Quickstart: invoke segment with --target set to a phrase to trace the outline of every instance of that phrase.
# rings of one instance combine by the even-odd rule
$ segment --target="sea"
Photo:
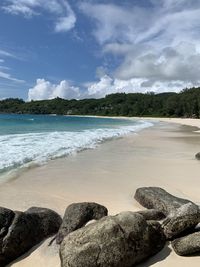
[[[37,115],[0,114],[0,115],[0,179],[6,175],[18,170],[32,166],[36,166],[47,163],[48,161],[78,153],[86,149],[94,149],[102,143],[115,138],[119,138],[132,133],[136,133],[145,128],[153,126],[151,122],[140,120],[135,120],[125,119],[77,116]]]

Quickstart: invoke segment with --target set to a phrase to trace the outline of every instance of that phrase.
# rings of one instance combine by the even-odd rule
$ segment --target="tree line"
[[[127,94],[123,93],[119,93],[108,95],[104,98],[98,99],[69,100],[58,98],[50,100],[33,101],[27,102],[21,99],[8,98],[0,101],[0,113],[34,114],[48,114],[71,115],[90,115],[113,116],[144,116],[179,117],[200,118],[200,88],[192,88],[190,89],[185,89],[179,93],[171,93],[173,92],[155,94],[151,92],[143,94],[141,93],[131,93]]]

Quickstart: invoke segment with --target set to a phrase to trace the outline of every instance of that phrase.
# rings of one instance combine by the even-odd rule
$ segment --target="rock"
[[[165,237],[159,223],[151,221],[146,221],[142,215],[132,212],[124,212],[114,216],[108,216],[103,218],[98,221],[88,225],[67,235],[61,244],[60,250],[61,266],[65,267],[130,267],[159,252],[165,246]]]
[[[38,228],[37,232],[39,235],[39,231],[40,229],[41,236],[45,236],[45,238],[53,234],[57,233],[62,223],[62,220],[60,216],[54,211],[50,209],[37,207],[31,207],[24,213],[29,214],[30,214],[39,220],[40,228]]]
[[[7,233],[9,227],[15,215],[15,213],[11,210],[1,207],[0,208],[0,243],[1,245],[1,240]]]
[[[199,208],[196,204],[189,203],[182,206],[175,212],[170,214],[167,218],[163,223],[162,225],[164,230],[165,236],[169,239],[170,239],[177,236],[181,233],[185,231],[195,227],[200,221],[200,213]]]
[[[200,210],[198,206],[192,202],[186,199],[176,197],[170,194],[163,189],[158,187],[144,187],[136,190],[135,198],[140,204],[149,209],[153,208],[158,210],[164,213],[167,217],[162,226],[163,226],[164,232],[167,238],[167,239],[171,239],[175,237],[185,231],[195,227],[200,221]]]
[[[24,212],[20,212],[18,211],[14,212],[10,210],[5,211],[2,207],[0,210],[0,222],[3,222],[3,224],[0,223],[1,231],[3,233],[0,237],[0,266],[2,267],[9,263],[17,258],[22,255],[34,246],[49,236],[55,234],[58,230],[61,224],[62,220],[59,215],[55,212],[49,209],[39,208],[34,207]]]
[[[158,187],[143,187],[138,189],[137,189],[135,194],[135,198],[140,204],[146,208],[151,209],[155,209],[160,211],[164,213],[166,216],[174,212],[183,205],[188,203],[192,203],[192,202],[186,199],[176,197],[170,194],[163,189]]]
[[[174,250],[178,255],[183,256],[188,256],[196,253],[200,253],[200,232],[196,232],[196,233],[191,234],[187,236],[173,240],[172,242],[172,246]]]
[[[80,228],[85,225],[88,221],[93,220],[98,220],[105,216],[107,216],[108,212],[107,208],[99,204],[90,202],[85,202],[81,203],[74,203],[68,206],[66,210],[63,218],[63,222],[56,237],[56,243],[60,245],[62,241],[65,236],[74,231]]]
[[[153,209],[151,209],[147,210],[137,211],[137,213],[141,215],[147,220],[161,220],[165,218],[166,217],[163,213],[163,212]]]
[[[196,159],[199,160],[200,160],[200,152],[198,152],[195,156]]]

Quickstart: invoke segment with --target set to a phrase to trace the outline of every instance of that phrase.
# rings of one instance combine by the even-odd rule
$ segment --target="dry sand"
[[[159,121],[163,122],[174,123],[183,125],[196,127],[200,128],[200,119],[181,118],[162,118],[146,117],[136,117],[133,119],[143,119],[153,121]]]
[[[136,188],[144,186],[161,186],[173,194],[182,197],[188,198],[200,204],[200,196],[199,192],[200,184],[200,162],[194,159],[195,153],[200,151],[200,133],[194,132],[196,128],[163,122],[159,122],[154,127],[144,130],[137,134],[130,135],[124,138],[107,142],[101,145],[96,150],[88,150],[70,157],[50,162],[46,165],[25,172],[16,179],[8,181],[0,186],[0,199],[1,205],[10,208],[24,210],[32,206],[41,206],[54,209],[62,215],[67,205],[73,202],[88,201],[93,201],[98,202],[104,205],[109,209],[109,213],[112,214],[127,210],[135,211],[142,208],[133,198]],[[60,267],[60,263],[58,253],[58,249],[55,245],[48,247],[48,239],[36,249],[27,254],[19,261],[10,265],[14,267]],[[169,267],[200,266],[200,257],[178,257],[168,246],[158,254],[139,266],[144,267],[150,266]],[[195,126],[200,126],[199,120],[195,120],[198,122]],[[186,122],[193,125],[193,121]],[[175,121],[172,118],[170,122]]]

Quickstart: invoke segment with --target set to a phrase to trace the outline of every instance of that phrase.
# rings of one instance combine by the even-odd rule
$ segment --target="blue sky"
[[[69,99],[73,98],[102,97],[107,94],[116,92],[179,91],[183,88],[200,85],[200,22],[199,18],[200,6],[200,1],[194,0],[128,0],[124,1],[72,0],[1,0],[0,7],[0,98],[19,97],[26,100],[37,99],[50,99],[58,96]]]

